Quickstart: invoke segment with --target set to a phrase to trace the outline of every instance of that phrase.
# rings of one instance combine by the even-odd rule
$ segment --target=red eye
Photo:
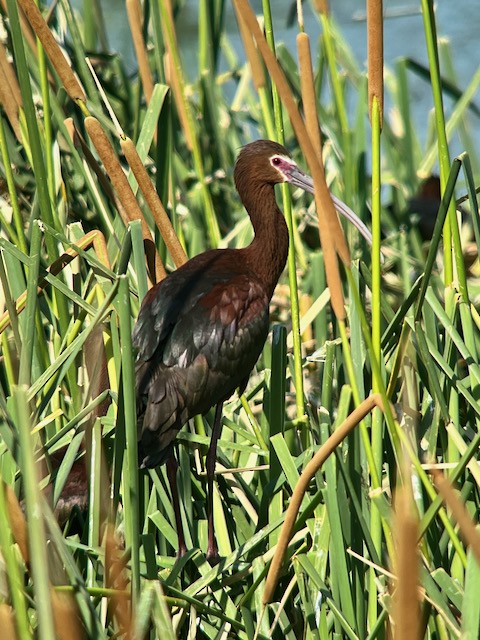
[[[272,158],[272,164],[276,166],[280,165],[281,163],[281,159],[277,157],[273,157],[275,158]]]

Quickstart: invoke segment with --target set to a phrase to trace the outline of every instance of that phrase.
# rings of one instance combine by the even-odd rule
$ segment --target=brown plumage
[[[239,154],[233,175],[239,196],[250,217],[255,233],[252,243],[247,248],[211,250],[194,257],[148,292],[142,304],[133,334],[133,342],[137,352],[136,373],[139,451],[142,467],[151,467],[166,462],[172,492],[178,536],[179,554],[186,552],[176,490],[176,463],[173,445],[178,432],[188,419],[216,407],[214,423],[206,464],[208,483],[208,559],[215,560],[218,554],[213,528],[212,493],[217,441],[220,435],[223,403],[238,389],[242,392],[265,343],[269,326],[269,303],[286,261],[288,250],[288,233],[286,224],[276,202],[274,188],[275,183],[288,182],[309,191],[313,190],[311,179],[302,172],[281,145],[261,139],[244,147]]]

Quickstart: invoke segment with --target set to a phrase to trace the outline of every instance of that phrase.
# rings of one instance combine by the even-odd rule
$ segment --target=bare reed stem
[[[301,504],[310,482],[326,460],[346,437],[365,417],[375,406],[383,410],[383,404],[380,394],[372,394],[362,402],[332,434],[316,453],[304,469],[293,492],[290,503],[285,515],[285,519],[282,527],[273,559],[268,573],[262,598],[263,606],[271,602],[275,587],[277,583],[285,553],[288,546]]]

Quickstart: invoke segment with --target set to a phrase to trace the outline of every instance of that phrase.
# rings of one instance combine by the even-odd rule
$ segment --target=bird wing
[[[144,449],[154,447],[156,451],[146,463],[162,461],[177,432],[190,417],[207,411],[212,406],[230,397],[237,387],[244,385],[260,353],[268,333],[268,313],[269,299],[261,283],[232,261],[220,259],[215,252],[212,260],[203,258],[199,261],[201,268],[179,269],[149,292],[142,306],[134,332],[134,345],[137,350],[136,376],[137,380],[137,402],[140,413],[139,433]]]
[[[237,251],[213,250],[191,260],[152,288],[144,298],[133,333],[133,345],[137,354],[137,360],[162,362],[166,366],[188,367],[200,352],[208,353],[208,365],[214,367],[221,354],[221,346],[236,344],[241,350],[244,336],[247,342],[254,340],[248,330],[249,324],[255,334],[256,318],[261,316],[262,324],[268,311],[269,300],[261,283],[239,263],[230,259],[237,258]]]
[[[210,370],[220,369],[236,378],[235,371],[244,360],[250,361],[249,351],[260,350],[266,337],[265,327],[268,322],[268,299],[261,285],[244,274],[236,274],[226,282],[216,283],[199,299],[189,313],[180,317],[173,328],[164,349],[163,360],[167,367],[177,366],[183,368],[190,367],[199,355],[204,355]]]
[[[175,271],[148,291],[142,303],[132,337],[134,347],[137,353],[137,359],[147,361],[151,359],[162,346],[170,334],[178,319],[190,313],[194,308],[197,301],[205,292],[205,284],[202,280],[203,269],[195,268],[198,261],[194,258]],[[208,274],[208,262],[205,270]]]

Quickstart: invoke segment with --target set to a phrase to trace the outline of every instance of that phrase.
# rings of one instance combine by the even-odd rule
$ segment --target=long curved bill
[[[330,194],[336,210],[357,228],[360,233],[371,246],[372,244],[372,235],[370,231],[360,218],[342,201],[332,194]],[[314,187],[312,178],[295,166],[289,168],[287,180],[292,185],[302,189],[305,191],[314,195]]]

